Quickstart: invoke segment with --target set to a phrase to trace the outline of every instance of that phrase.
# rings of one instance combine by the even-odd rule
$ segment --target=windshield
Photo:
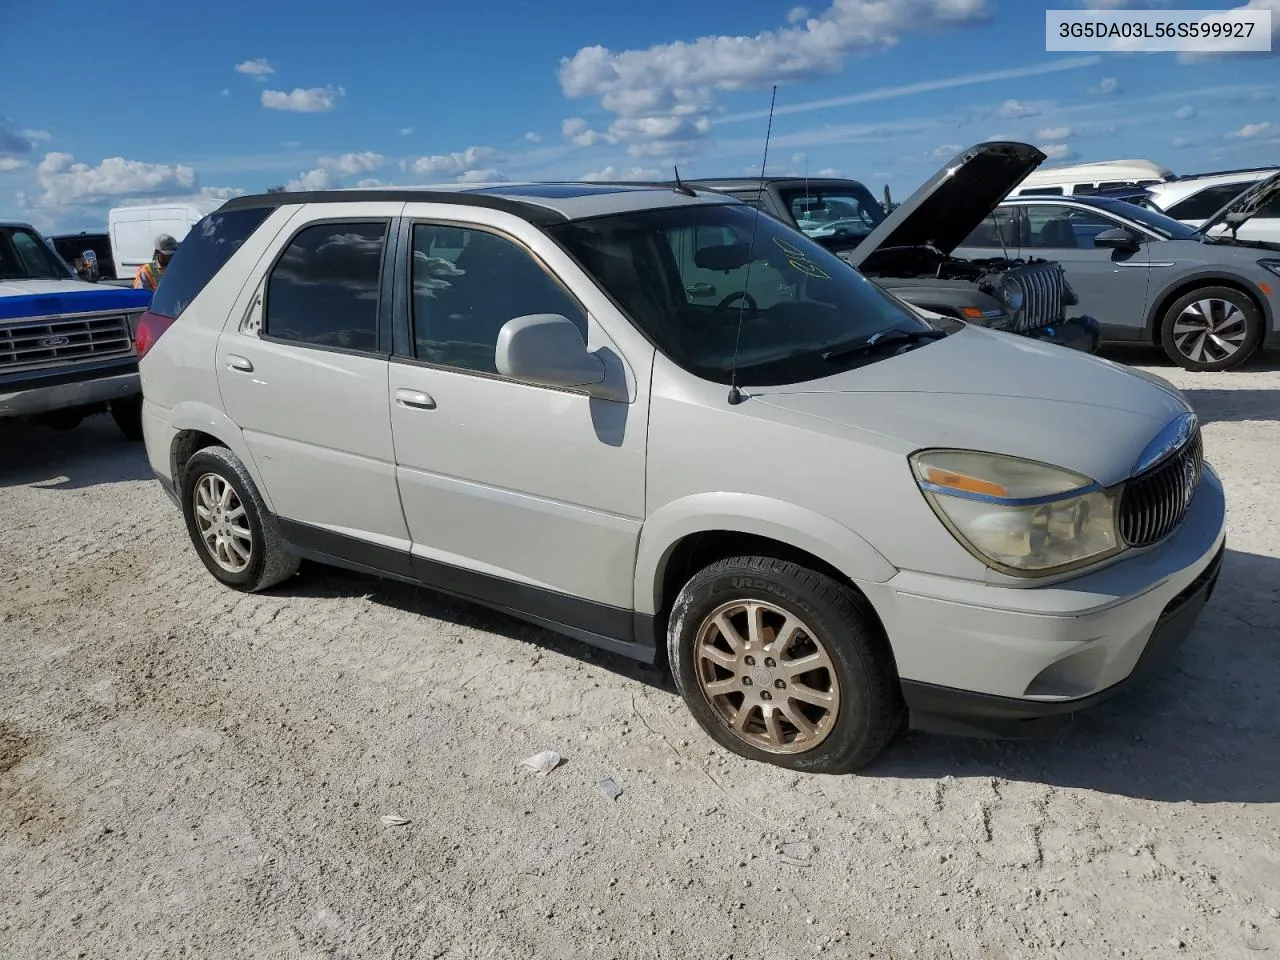
[[[49,248],[39,236],[29,229],[21,227],[0,227],[0,280],[69,279],[72,271],[68,265]]]
[[[1126,201],[1108,198],[1092,197],[1089,203],[1102,210],[1127,218],[1140,224],[1167,239],[1194,239],[1197,233],[1194,229],[1172,218],[1157,210]]]
[[[745,387],[789,383],[824,377],[856,363],[870,362],[888,354],[857,355],[823,360],[823,354],[886,330],[928,331],[935,329],[858,273],[851,265],[769,216],[760,216],[748,205],[734,203],[675,207],[594,218],[551,227],[548,231],[592,276],[661,351],[687,371],[714,382],[731,383],[736,346],[738,382]]]
[[[801,231],[815,239],[847,239],[855,243],[865,238],[886,216],[883,209],[866,188],[858,184],[842,184],[839,188],[825,187],[803,187],[779,191],[781,198]]]

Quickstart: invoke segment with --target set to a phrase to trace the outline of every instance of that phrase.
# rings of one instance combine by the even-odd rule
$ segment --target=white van
[[[1038,195],[1087,195],[1110,189],[1152,185],[1174,179],[1174,172],[1149,160],[1132,159],[1071,165],[1037,170],[1029,175],[1011,192],[1009,196]]]
[[[140,265],[152,261],[155,237],[164,232],[181,242],[194,224],[223,204],[215,200],[116,207],[109,211],[109,238],[118,278],[131,280]]]

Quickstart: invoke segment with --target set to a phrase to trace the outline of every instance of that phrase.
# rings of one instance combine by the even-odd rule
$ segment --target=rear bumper
[[[1022,334],[1032,339],[1051,342],[1088,353],[1097,353],[1101,340],[1101,331],[1098,323],[1092,316],[1083,315],[1069,318],[1060,323]]]
[[[30,417],[70,409],[94,406],[141,393],[136,357],[128,356],[108,360],[49,370],[30,371],[9,375],[0,375],[0,418]]]

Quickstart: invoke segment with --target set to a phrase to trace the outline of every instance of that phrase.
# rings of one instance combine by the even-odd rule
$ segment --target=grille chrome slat
[[[116,314],[100,316],[39,320],[0,326],[0,368],[99,358],[108,355],[127,353],[133,348],[127,316]],[[65,343],[49,343],[50,340],[65,340]]]
[[[1118,515],[1119,532],[1125,543],[1134,547],[1149,546],[1169,536],[1182,522],[1201,478],[1203,465],[1203,450],[1201,434],[1198,427],[1182,447],[1156,465],[1127,481],[1121,496]]]
[[[1014,328],[1015,332],[1024,333],[1060,322],[1063,318],[1063,297],[1064,273],[1059,263],[1027,264],[1010,269],[1006,275],[1020,284],[1024,292],[1024,304],[1016,319]]]

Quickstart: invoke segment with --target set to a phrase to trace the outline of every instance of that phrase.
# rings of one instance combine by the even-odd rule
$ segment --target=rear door
[[[390,286],[383,281],[393,259],[396,218],[404,204],[389,202],[368,204],[319,204],[305,207],[284,230],[248,280],[238,308],[221,335],[216,351],[218,378],[227,415],[238,424],[288,538],[301,546],[360,559],[375,567],[407,566],[409,539],[396,487],[387,390],[387,356],[390,350]]]

